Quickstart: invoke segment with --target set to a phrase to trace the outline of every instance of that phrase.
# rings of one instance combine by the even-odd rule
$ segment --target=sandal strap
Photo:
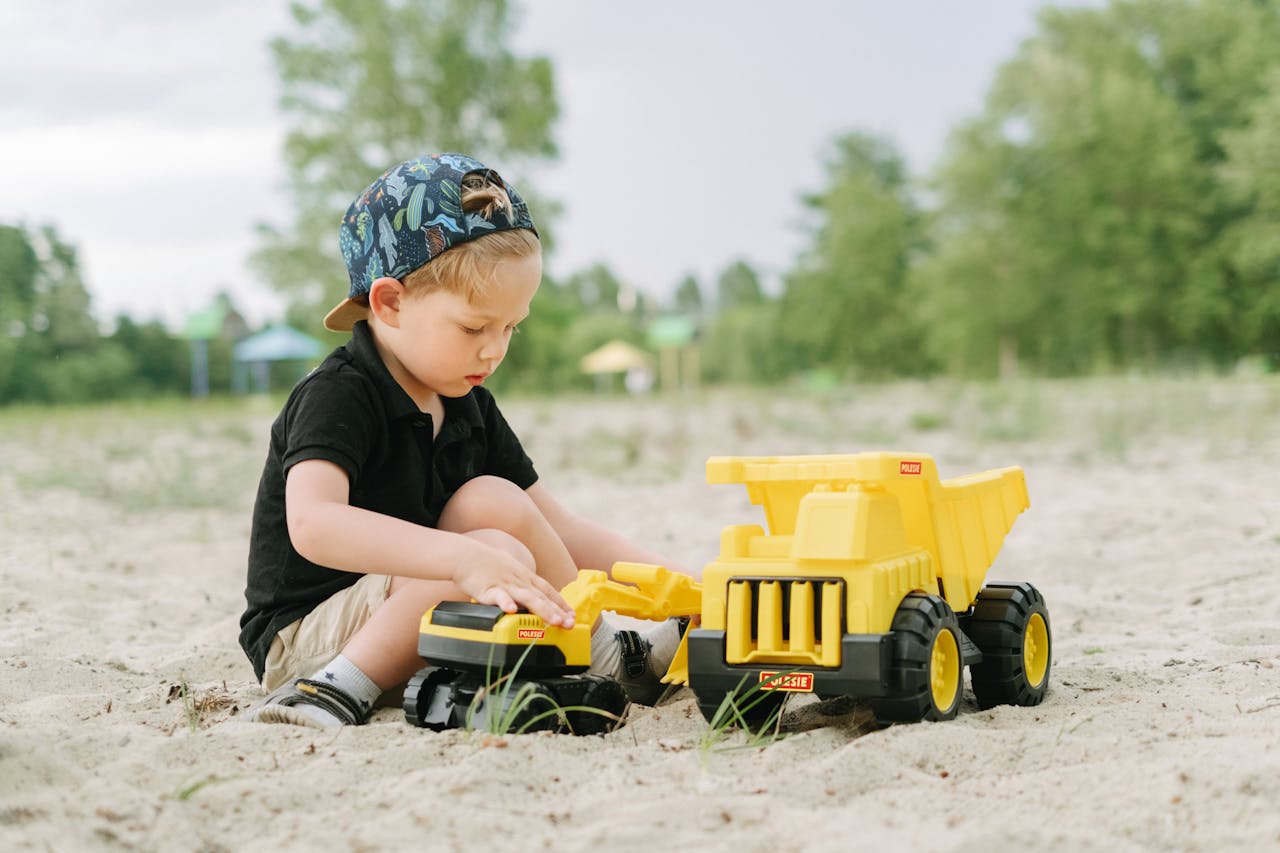
[[[631,630],[621,630],[615,633],[620,646],[620,654],[623,670],[623,677],[637,679],[646,675],[649,670],[649,649],[648,645],[638,632]]]
[[[278,704],[286,706],[309,705],[320,707],[340,720],[347,725],[362,725],[367,722],[369,714],[356,700],[344,692],[324,682],[310,679],[298,678],[293,683],[293,691],[279,698]]]

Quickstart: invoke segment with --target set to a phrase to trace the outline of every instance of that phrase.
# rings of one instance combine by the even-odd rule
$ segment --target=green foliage
[[[780,344],[796,365],[833,368],[843,373],[875,377],[895,374],[924,372],[929,366],[919,360],[919,322],[906,289],[910,261],[923,243],[922,223],[901,156],[889,141],[865,134],[853,133],[837,138],[827,162],[827,186],[805,200],[815,219],[810,248],[786,278],[779,323]]]
[[[512,19],[506,0],[367,0],[319,0],[292,3],[294,31],[271,42],[282,86],[281,107],[292,123],[284,146],[296,216],[292,225],[262,227],[263,246],[255,255],[256,266],[289,301],[289,319],[301,328],[313,328],[328,308],[346,295],[348,284],[336,245],[337,225],[350,199],[388,166],[425,151],[462,151],[496,163],[531,196],[533,192],[518,175],[524,163],[556,153],[550,130],[559,113],[551,64],[543,57],[520,58],[507,49]]]
[[[725,694],[699,738],[698,750],[704,764],[709,753],[731,749],[762,748],[786,737],[780,728],[785,702],[778,702],[778,694],[771,687],[786,678],[794,669],[774,674],[766,681],[747,685],[745,675],[736,688]],[[744,741],[736,745],[725,745],[734,728],[744,732]]]
[[[1218,170],[1230,203],[1237,205],[1241,215],[1224,228],[1218,246],[1220,257],[1230,268],[1234,287],[1209,294],[1194,294],[1206,303],[1187,312],[1198,326],[1220,327],[1232,324],[1244,350],[1265,355],[1273,368],[1280,367],[1280,277],[1280,144],[1280,64],[1268,74],[1265,90],[1255,103],[1248,124],[1223,135],[1225,160]]]
[[[794,365],[788,361],[777,343],[779,336],[779,304],[775,301],[762,301],[719,312],[706,330],[702,347],[703,376],[709,382],[722,382],[734,384],[775,382],[786,379]]]
[[[6,319],[6,325],[13,327],[2,330],[7,338],[20,334],[17,324],[25,325],[23,318],[28,317],[35,293],[35,282],[38,271],[38,259],[24,228],[8,225],[0,225],[0,316]]]
[[[1245,334],[1247,316],[1256,300],[1242,297],[1239,247],[1250,242],[1236,225],[1248,204],[1231,198],[1218,165],[1234,146],[1231,166],[1242,181],[1259,181],[1262,163],[1244,154],[1266,90],[1266,71],[1280,63],[1276,9],[1255,2],[1118,2],[1105,9],[1045,9],[1037,32],[999,72],[983,113],[957,129],[935,181],[940,200],[932,226],[933,250],[911,275],[929,328],[928,349],[951,373],[1012,374],[1020,365],[1040,374],[1068,374],[1133,365],[1154,367],[1190,350],[1226,364],[1258,345]]]
[[[18,401],[61,402],[104,400],[130,395],[138,364],[133,353],[124,347],[101,336],[90,310],[90,296],[80,274],[76,248],[62,239],[50,225],[34,230],[23,227],[0,226],[0,299],[5,326],[0,332],[0,404]]]
[[[515,388],[548,390],[587,389],[592,386],[592,378],[581,373],[579,364],[582,357],[611,340],[620,339],[639,346],[643,340],[641,317],[635,312],[624,314],[618,310],[616,279],[608,268],[600,265],[562,285],[549,278],[545,279],[532,303],[530,316],[520,324],[519,333],[513,337],[506,360],[489,384],[496,391]],[[584,304],[584,297],[592,298],[589,306]],[[598,299],[601,293],[612,295]]]
[[[571,275],[565,283],[565,287],[573,297],[578,308],[587,312],[612,314],[620,311],[620,295],[624,287],[609,267],[602,263],[597,263],[586,269]]]
[[[721,273],[717,281],[717,308],[722,311],[732,310],[743,306],[758,305],[765,299],[758,274],[746,261],[738,259],[727,266]]]
[[[157,319],[140,324],[124,314],[117,318],[115,331],[107,341],[129,355],[133,364],[133,374],[130,380],[133,394],[137,396],[160,394],[184,394],[190,388],[190,359],[189,344],[173,336]],[[224,361],[220,360],[210,368],[222,379]],[[227,387],[219,384],[214,387]]]
[[[548,729],[574,733],[573,721],[584,715],[601,717],[608,721],[601,727],[610,729],[620,723],[620,717],[604,709],[581,705],[560,705],[545,688],[535,680],[520,679],[519,674],[535,644],[528,644],[509,673],[493,667],[493,646],[485,673],[485,685],[476,691],[466,710],[463,728],[470,734],[480,733],[498,736]]]
[[[686,275],[678,284],[674,293],[674,309],[676,313],[697,316],[704,311],[704,303],[701,288],[696,277],[692,275]]]
[[[813,390],[848,380],[908,376],[1054,376],[1248,364],[1280,370],[1280,31],[1280,4],[1255,0],[1112,0],[1108,4],[1041,9],[1035,31],[997,72],[982,109],[954,127],[940,163],[928,176],[913,176],[891,141],[857,131],[832,139],[821,185],[802,200],[808,213],[808,242],[773,297],[747,261],[730,261],[705,291],[692,274],[680,280],[667,307],[698,322],[704,379],[739,384],[802,379]],[[387,165],[425,150],[461,149],[501,164],[530,198],[548,252],[557,208],[519,175],[556,153],[551,130],[559,112],[551,64],[544,58],[515,56],[509,48],[513,16],[508,0],[309,0],[292,4],[294,26],[272,44],[290,130],[285,145],[294,221],[264,226],[255,264],[288,301],[290,322],[309,330],[348,287],[335,240],[336,224],[350,197]],[[52,229],[0,224],[0,403],[74,401],[187,392],[191,352],[159,325],[120,318],[108,337],[97,328],[75,250]],[[577,366],[583,355],[614,337],[641,344],[659,307],[650,294],[632,294],[607,265],[599,264],[543,285],[493,386],[543,391],[593,387]],[[213,340],[208,354],[214,390],[230,388],[230,341]]]

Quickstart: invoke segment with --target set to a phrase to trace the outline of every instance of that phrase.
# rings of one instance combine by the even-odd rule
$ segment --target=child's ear
[[[398,323],[400,308],[405,295],[404,285],[399,280],[388,277],[383,277],[375,280],[370,287],[369,296],[369,312],[386,326],[398,327]]]

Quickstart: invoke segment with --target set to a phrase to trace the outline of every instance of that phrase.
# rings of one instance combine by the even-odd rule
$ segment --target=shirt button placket
[[[423,501],[425,505],[430,503],[431,496],[434,492],[432,455],[433,451],[432,422],[429,414],[413,418],[412,425],[419,446],[424,469],[423,486]]]

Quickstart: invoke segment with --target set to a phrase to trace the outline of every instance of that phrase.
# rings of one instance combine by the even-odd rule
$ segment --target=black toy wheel
[[[1029,583],[992,583],[984,587],[978,594],[969,623],[969,636],[982,653],[982,662],[971,667],[972,686],[979,705],[984,709],[1002,704],[1028,706],[1040,704],[1046,695],[1051,667],[1051,633],[1046,603],[1038,590]]]
[[[596,675],[585,675],[581,677],[590,681],[582,697],[581,705],[593,710],[572,710],[566,712],[568,724],[572,732],[577,735],[591,735],[607,733],[620,725],[628,705],[628,698],[622,685],[614,679]]]
[[[433,696],[438,686],[453,681],[459,674],[455,671],[429,666],[418,671],[407,683],[403,694],[402,705],[405,714],[406,722],[417,727],[429,727],[439,729],[440,725],[432,725],[427,722],[428,713]]]
[[[947,603],[937,595],[912,593],[905,598],[895,614],[891,627],[892,661],[888,674],[889,696],[871,700],[872,709],[878,721],[883,723],[949,720],[956,716],[961,696],[963,665],[961,657],[961,636],[957,617]]]

